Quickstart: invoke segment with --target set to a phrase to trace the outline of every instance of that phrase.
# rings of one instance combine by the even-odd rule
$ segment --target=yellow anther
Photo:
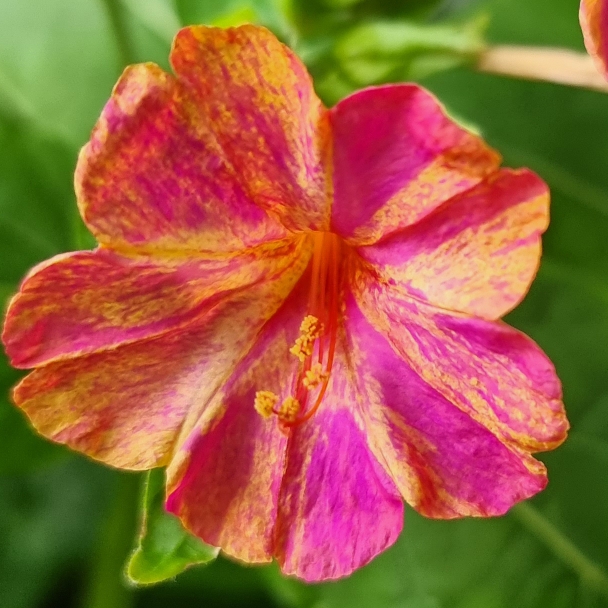
[[[321,335],[322,327],[318,318],[312,315],[308,315],[303,320],[300,327],[300,335],[296,340],[294,345],[289,351],[294,355],[302,362],[312,355],[315,340]]]
[[[319,338],[320,330],[321,326],[318,318],[312,315],[307,315],[303,320],[300,327],[300,332],[302,336],[308,336],[314,339]]]
[[[329,375],[323,371],[322,365],[317,363],[318,364],[313,365],[310,370],[306,371],[305,376],[302,381],[302,385],[309,390],[312,390],[321,384],[327,379]]]
[[[295,421],[301,407],[300,402],[295,397],[289,396],[283,402],[280,407],[278,411],[278,417],[284,422],[291,423]]]
[[[270,391],[257,391],[255,397],[254,406],[256,411],[264,418],[268,418],[272,415],[274,407],[275,407],[279,400],[278,396]]]

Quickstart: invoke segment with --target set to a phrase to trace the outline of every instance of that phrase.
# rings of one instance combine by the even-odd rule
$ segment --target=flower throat
[[[327,389],[334,360],[338,328],[338,320],[344,247],[339,237],[332,232],[314,232],[309,235],[313,242],[313,252],[310,264],[310,287],[307,313],[301,324],[299,336],[288,352],[298,360],[299,369],[290,395],[279,405],[279,396],[269,391],[257,391],[255,398],[255,408],[263,417],[268,418],[274,414],[278,417],[282,429],[286,431],[309,420],[319,408]]]

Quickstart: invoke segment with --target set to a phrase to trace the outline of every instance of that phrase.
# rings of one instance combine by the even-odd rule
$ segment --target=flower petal
[[[220,302],[213,300],[200,312],[195,324],[149,339],[65,361],[52,362],[32,372],[15,388],[14,399],[41,434],[113,466],[131,469],[143,469],[167,464],[181,428],[186,424],[189,415],[198,416],[253,345],[261,328],[269,317],[273,315],[298,279],[296,271],[251,287],[245,291],[228,294]]]
[[[272,391],[282,400],[289,394],[298,366],[297,360],[289,355],[289,350],[299,333],[299,326],[306,312],[306,299],[301,283],[290,295],[281,308],[259,334],[256,343],[216,394],[212,402],[195,416],[189,416],[180,435],[179,447],[167,471],[167,509],[179,516],[186,527],[209,544],[220,547],[226,554],[249,563],[263,563],[271,560],[274,552],[274,530],[279,492],[284,471],[286,436],[280,432],[276,419],[263,419],[254,408],[256,391]]]
[[[415,223],[448,199],[475,186],[486,176],[496,170],[501,158],[478,137],[458,126],[447,117],[439,103],[431,94],[416,85],[407,84],[370,88],[354,94],[337,104],[330,112],[334,138],[334,203],[332,211],[332,228],[355,244],[371,244],[386,235]]]
[[[595,59],[600,71],[608,77],[608,0],[582,0],[580,6],[580,21],[584,37],[585,45],[589,54]]]
[[[418,223],[372,246],[359,248],[360,255],[373,265],[384,279],[415,297],[439,307],[463,312],[489,319],[497,319],[516,306],[525,295],[537,271],[541,250],[540,236],[548,226],[549,194],[547,186],[538,176],[527,170],[501,170],[485,179],[482,183],[468,191],[455,197]]]
[[[37,366],[60,358],[73,357],[164,334],[194,321],[198,315],[227,292],[245,288],[257,282],[275,280],[283,273],[301,272],[308,254],[306,242],[302,239],[292,239],[252,249],[240,255],[215,259],[126,257],[105,249],[61,255],[40,265],[29,274],[8,309],[3,337],[7,352],[14,366],[25,368]]]
[[[151,250],[233,251],[285,236],[285,229],[251,201],[241,177],[217,142],[209,127],[212,119],[182,85],[154,64],[129,66],[120,78],[92,134],[91,140],[81,151],[76,169],[75,186],[80,211],[85,221],[99,242],[115,247]]]
[[[180,436],[180,447],[168,469],[168,510],[179,516],[188,529],[208,543],[220,547],[226,554],[249,563],[265,563],[276,557],[285,572],[311,581],[344,576],[366,563],[395,540],[401,530],[403,515],[402,502],[391,480],[375,461],[365,442],[365,436],[350,414],[352,393],[347,395],[333,382],[323,402],[324,410],[292,433],[288,440],[279,430],[275,419],[265,420],[254,410],[255,391],[270,390],[282,400],[290,395],[298,367],[297,360],[289,355],[289,350],[299,333],[299,327],[306,312],[306,277],[260,333],[258,341],[209,405],[195,421],[190,415]],[[336,377],[345,377],[338,371]]]
[[[364,314],[374,329],[386,337],[392,347],[424,382],[455,406],[491,432],[511,449],[530,452],[551,450],[564,441],[568,427],[561,399],[561,386],[550,361],[532,340],[501,322],[491,322],[441,310],[407,297],[380,283],[369,273],[361,272],[356,285],[355,297]]]
[[[277,557],[284,573],[295,575],[309,582],[340,578],[348,575],[368,562],[396,541],[403,524],[403,503],[393,482],[376,460],[366,442],[366,433],[357,414],[357,406],[362,396],[356,392],[346,369],[345,357],[338,356],[332,375],[329,388],[319,410],[311,419],[295,429],[290,439],[280,501],[276,535]]]
[[[353,376],[358,386],[367,435],[371,448],[397,484],[405,500],[425,516],[440,518],[452,518],[464,516],[492,516],[504,514],[512,505],[542,490],[547,482],[544,466],[524,451],[513,449],[501,441],[495,434],[432,387],[371,325],[351,297],[347,303],[347,327],[351,365],[354,369]]]
[[[326,169],[331,153],[331,138],[327,112],[315,94],[311,79],[301,61],[266,29],[250,25],[225,29],[202,27],[185,28],[178,33],[171,56],[172,65],[180,81],[193,97],[201,114],[233,168],[240,175],[251,199],[291,230],[308,229],[317,230],[328,229],[332,180]]]

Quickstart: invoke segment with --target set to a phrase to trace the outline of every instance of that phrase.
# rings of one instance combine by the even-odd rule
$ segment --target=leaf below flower
[[[178,519],[164,510],[164,470],[157,469],[149,472],[145,481],[142,505],[142,521],[140,533],[136,548],[127,564],[126,573],[129,580],[138,585],[155,584],[174,577],[193,565],[207,564],[217,557],[219,550],[204,543],[185,530]]]

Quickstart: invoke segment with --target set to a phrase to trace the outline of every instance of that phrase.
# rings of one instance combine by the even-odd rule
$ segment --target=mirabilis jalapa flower
[[[580,6],[580,21],[584,37],[585,45],[589,54],[595,59],[600,71],[608,77],[608,0],[582,0]]]
[[[171,56],[175,77],[150,63],[126,68],[76,165],[76,191],[81,214],[100,244],[96,250],[64,254],[38,266],[27,277],[8,308],[3,340],[15,367],[36,369],[15,388],[14,398],[40,433],[114,467],[138,470],[167,465],[167,507],[195,534],[245,563],[264,563],[276,558],[284,572],[312,581],[341,577],[363,565],[395,541],[403,525],[403,498],[423,515],[434,518],[499,515],[546,487],[546,468],[530,454],[557,447],[568,431],[554,366],[532,340],[498,320],[524,297],[539,265],[541,233],[547,228],[549,195],[545,183],[529,170],[500,169],[500,156],[477,137],[451,122],[433,96],[415,84],[393,85],[359,91],[327,111],[318,99],[303,64],[266,29],[245,25],[229,30],[193,26],[177,33]]]

